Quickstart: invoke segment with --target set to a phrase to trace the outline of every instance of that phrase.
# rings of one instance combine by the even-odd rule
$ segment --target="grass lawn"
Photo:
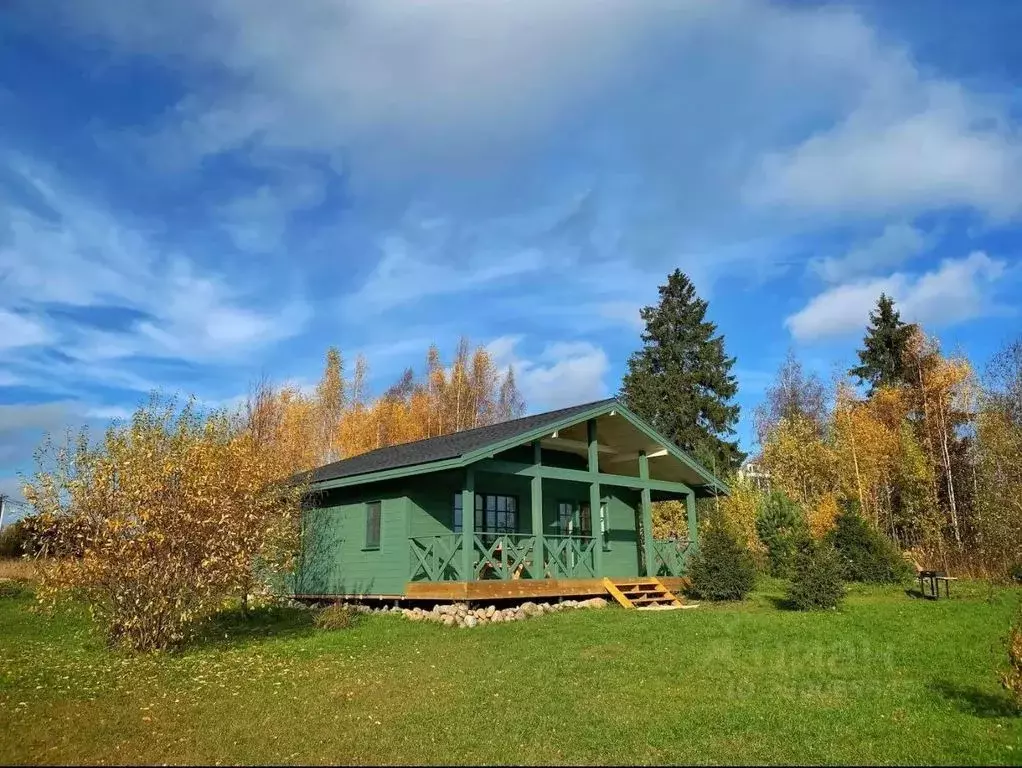
[[[171,763],[420,763],[1021,763],[1022,721],[996,683],[995,668],[1004,658],[1003,639],[1019,603],[1019,591],[958,582],[951,600],[910,599],[903,590],[854,588],[842,611],[807,615],[777,609],[783,585],[769,581],[746,604],[640,614],[614,608],[566,613],[516,623],[459,630],[387,616],[373,616],[351,631],[325,632],[312,628],[307,612],[270,610],[246,624],[227,618],[189,648],[177,654],[139,658],[108,652],[83,616],[67,612],[48,618],[31,612],[28,594],[0,597],[0,762]]]

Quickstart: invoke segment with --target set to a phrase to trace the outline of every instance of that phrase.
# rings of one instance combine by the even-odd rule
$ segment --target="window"
[[[381,503],[380,501],[366,503],[366,524],[365,549],[379,549],[380,545]]]
[[[593,535],[591,507],[588,501],[578,502],[563,501],[558,503],[557,511],[558,515],[557,519],[558,531],[559,535],[576,535],[589,537]],[[599,509],[601,532],[603,536],[603,548],[608,549],[607,531],[608,533],[606,502],[602,502]]]
[[[479,533],[513,533],[518,531],[518,520],[517,497],[501,495],[481,494],[476,493],[475,498],[475,530]],[[455,493],[453,501],[453,530],[461,533],[463,521],[462,493]]]
[[[570,502],[558,502],[558,530],[561,535],[568,535],[572,533],[574,529],[574,504]]]
[[[606,552],[610,550],[609,526],[608,515],[608,502],[605,500],[601,502],[599,516],[600,514],[600,528],[602,536],[603,548]]]

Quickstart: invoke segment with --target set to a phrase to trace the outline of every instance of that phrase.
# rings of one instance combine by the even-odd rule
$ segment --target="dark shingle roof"
[[[615,401],[610,398],[473,429],[379,449],[323,466],[313,471],[310,482],[315,483],[454,458],[519,435],[524,435],[534,430]]]

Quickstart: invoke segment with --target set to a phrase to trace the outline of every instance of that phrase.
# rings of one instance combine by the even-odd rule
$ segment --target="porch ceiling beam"
[[[639,457],[643,452],[641,451],[634,451],[636,452],[621,453],[611,458],[607,459],[607,463],[614,463],[630,461],[637,461]],[[668,450],[664,448],[656,449],[645,451],[646,458],[656,458],[669,455]]]
[[[589,448],[589,444],[584,441],[553,436],[542,440],[543,446],[553,449],[560,448],[565,448],[588,452]],[[610,454],[617,454],[618,450],[606,445],[598,445],[597,449],[599,453]]]
[[[473,465],[478,471],[500,474],[507,474],[530,477],[538,475],[544,479],[576,481],[586,483],[593,482],[594,475],[587,471],[561,468],[544,465],[537,467],[531,464],[498,460],[485,460]],[[658,490],[683,494],[690,494],[694,491],[688,486],[681,483],[605,473],[599,473],[594,476],[600,484],[638,489]]]

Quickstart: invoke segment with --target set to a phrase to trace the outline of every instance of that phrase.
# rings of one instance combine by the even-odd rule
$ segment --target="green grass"
[[[855,589],[839,612],[800,614],[778,609],[784,585],[771,581],[744,604],[673,612],[581,611],[460,631],[388,616],[372,616],[352,630],[329,632],[313,629],[308,613],[274,609],[246,622],[231,616],[208,628],[205,639],[174,655],[131,657],[107,651],[84,617],[73,612],[47,617],[34,613],[27,593],[0,596],[0,762],[173,763],[442,763],[1019,763],[1022,759],[1022,722],[997,684],[996,669],[1004,657],[1003,640],[1020,601],[1018,591],[960,582],[951,600],[917,600],[896,589]]]

